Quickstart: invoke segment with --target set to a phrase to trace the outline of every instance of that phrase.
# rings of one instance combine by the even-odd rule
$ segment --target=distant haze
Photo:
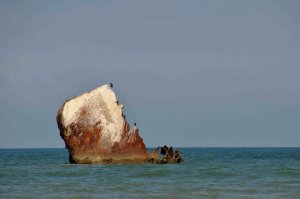
[[[112,81],[117,95],[125,106],[126,115],[130,123],[136,122],[146,146],[168,145],[179,146],[300,146],[300,1],[267,1],[115,1],[28,1],[0,0],[0,148],[13,147],[64,147],[56,123],[56,113],[65,100]]]

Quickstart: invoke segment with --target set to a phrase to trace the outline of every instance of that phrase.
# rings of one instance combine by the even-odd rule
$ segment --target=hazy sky
[[[56,123],[56,113],[65,100],[109,82],[113,82],[117,95],[125,106],[126,114],[131,123],[136,121],[147,146],[167,145],[182,146],[300,146],[300,1],[292,1],[210,1],[37,1],[28,1],[0,0],[0,147],[64,147]]]

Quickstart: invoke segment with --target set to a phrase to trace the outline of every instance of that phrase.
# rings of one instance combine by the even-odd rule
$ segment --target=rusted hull
[[[68,100],[63,104],[57,114],[57,122],[61,137],[64,141],[66,147],[69,151],[69,159],[71,163],[141,163],[146,162],[165,163],[159,159],[157,150],[149,154],[147,154],[146,146],[139,134],[139,129],[135,126],[132,130],[130,127],[123,112],[123,105],[117,100],[115,95],[111,88],[107,84],[88,93],[86,93]],[[168,158],[168,163],[172,163],[172,158]],[[149,161],[149,159],[154,160],[156,161]]]

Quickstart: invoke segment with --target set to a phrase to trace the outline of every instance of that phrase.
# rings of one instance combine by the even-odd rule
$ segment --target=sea
[[[179,148],[183,154],[184,162],[180,164],[80,164],[69,164],[67,149],[0,149],[0,198],[300,198],[300,148]]]

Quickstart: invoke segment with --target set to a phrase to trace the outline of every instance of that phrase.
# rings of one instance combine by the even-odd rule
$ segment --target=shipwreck
[[[147,162],[154,163],[179,163],[183,161],[181,152],[177,150],[173,152],[173,148],[165,146],[156,148],[153,152],[148,153],[145,145],[137,127],[131,128],[127,121],[123,111],[124,105],[118,101],[112,84],[106,84],[91,91],[72,98],[65,101],[59,110],[56,118],[61,137],[64,141],[65,145],[69,152],[69,163],[143,163]]]

